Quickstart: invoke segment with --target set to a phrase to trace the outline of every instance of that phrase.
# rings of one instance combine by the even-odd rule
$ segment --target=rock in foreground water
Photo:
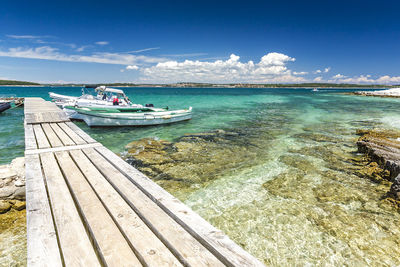
[[[0,200],[8,200],[12,199],[21,200],[25,200],[25,166],[24,157],[14,159],[9,165],[4,165],[0,166]]]
[[[400,201],[400,133],[396,131],[392,131],[384,130],[386,131],[374,130],[359,130],[357,134],[361,136],[357,142],[359,152],[365,153],[371,162],[368,166],[371,171],[372,177],[389,181],[393,183],[390,190],[390,194]]]

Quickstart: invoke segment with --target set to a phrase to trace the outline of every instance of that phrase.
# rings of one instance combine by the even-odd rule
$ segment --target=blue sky
[[[398,16],[400,2],[394,1],[203,1],[21,1],[3,1],[0,10],[0,78],[46,82],[134,82],[153,83],[194,81],[199,82],[253,82],[257,83],[334,82],[400,84],[400,20]]]

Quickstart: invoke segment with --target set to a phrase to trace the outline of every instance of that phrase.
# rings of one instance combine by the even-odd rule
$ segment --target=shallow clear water
[[[194,114],[192,121],[164,126],[136,128],[88,128],[82,123],[77,124],[114,152],[123,152],[125,145],[131,141],[147,137],[173,141],[187,133],[196,133],[222,129],[242,133],[234,141],[237,146],[231,148],[236,157],[234,168],[219,168],[210,181],[191,186],[190,190],[182,190],[178,187],[167,188],[174,194],[251,253],[267,264],[276,266],[297,265],[360,265],[400,265],[400,248],[399,213],[380,199],[388,188],[383,185],[378,185],[355,175],[357,169],[350,159],[359,157],[355,144],[357,129],[376,128],[400,128],[400,99],[379,98],[343,95],[331,90],[314,93],[307,89],[149,88],[123,88],[129,97],[138,103],[153,103],[157,106],[168,106],[173,109],[193,106]],[[23,155],[22,109],[0,114],[0,163],[6,163],[18,155]],[[46,97],[49,90],[60,93],[80,95],[79,88],[0,88],[0,95],[35,96]],[[216,143],[208,153],[214,153],[217,159],[222,158],[218,153],[227,153],[226,145]],[[214,164],[226,164],[226,160],[216,160]]]

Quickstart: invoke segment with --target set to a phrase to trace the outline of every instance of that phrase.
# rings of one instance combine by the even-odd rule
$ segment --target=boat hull
[[[51,98],[55,101],[59,101],[63,102],[68,101],[74,101],[78,99],[79,97],[70,96],[58,94],[51,92],[49,92],[49,94],[50,98]]]
[[[7,102],[5,103],[0,103],[0,113],[10,108],[11,108],[11,104]]]
[[[176,115],[156,116],[148,114],[142,117],[132,118],[110,118],[104,117],[94,116],[83,114],[79,114],[79,119],[83,120],[87,125],[91,127],[100,126],[146,126],[155,125],[168,124],[192,119],[192,115],[189,111],[188,113],[180,114]]]
[[[72,119],[73,120],[83,120],[80,113],[79,113],[74,110],[66,108],[63,108],[64,113],[68,116],[68,118]]]

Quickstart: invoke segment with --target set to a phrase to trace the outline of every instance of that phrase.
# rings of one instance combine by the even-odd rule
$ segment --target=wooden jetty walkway
[[[55,104],[39,98],[25,98],[25,136],[27,223],[27,236],[28,266],[224,266],[262,266],[264,265],[203,219],[189,208],[119,157],[92,138],[69,120]]]

